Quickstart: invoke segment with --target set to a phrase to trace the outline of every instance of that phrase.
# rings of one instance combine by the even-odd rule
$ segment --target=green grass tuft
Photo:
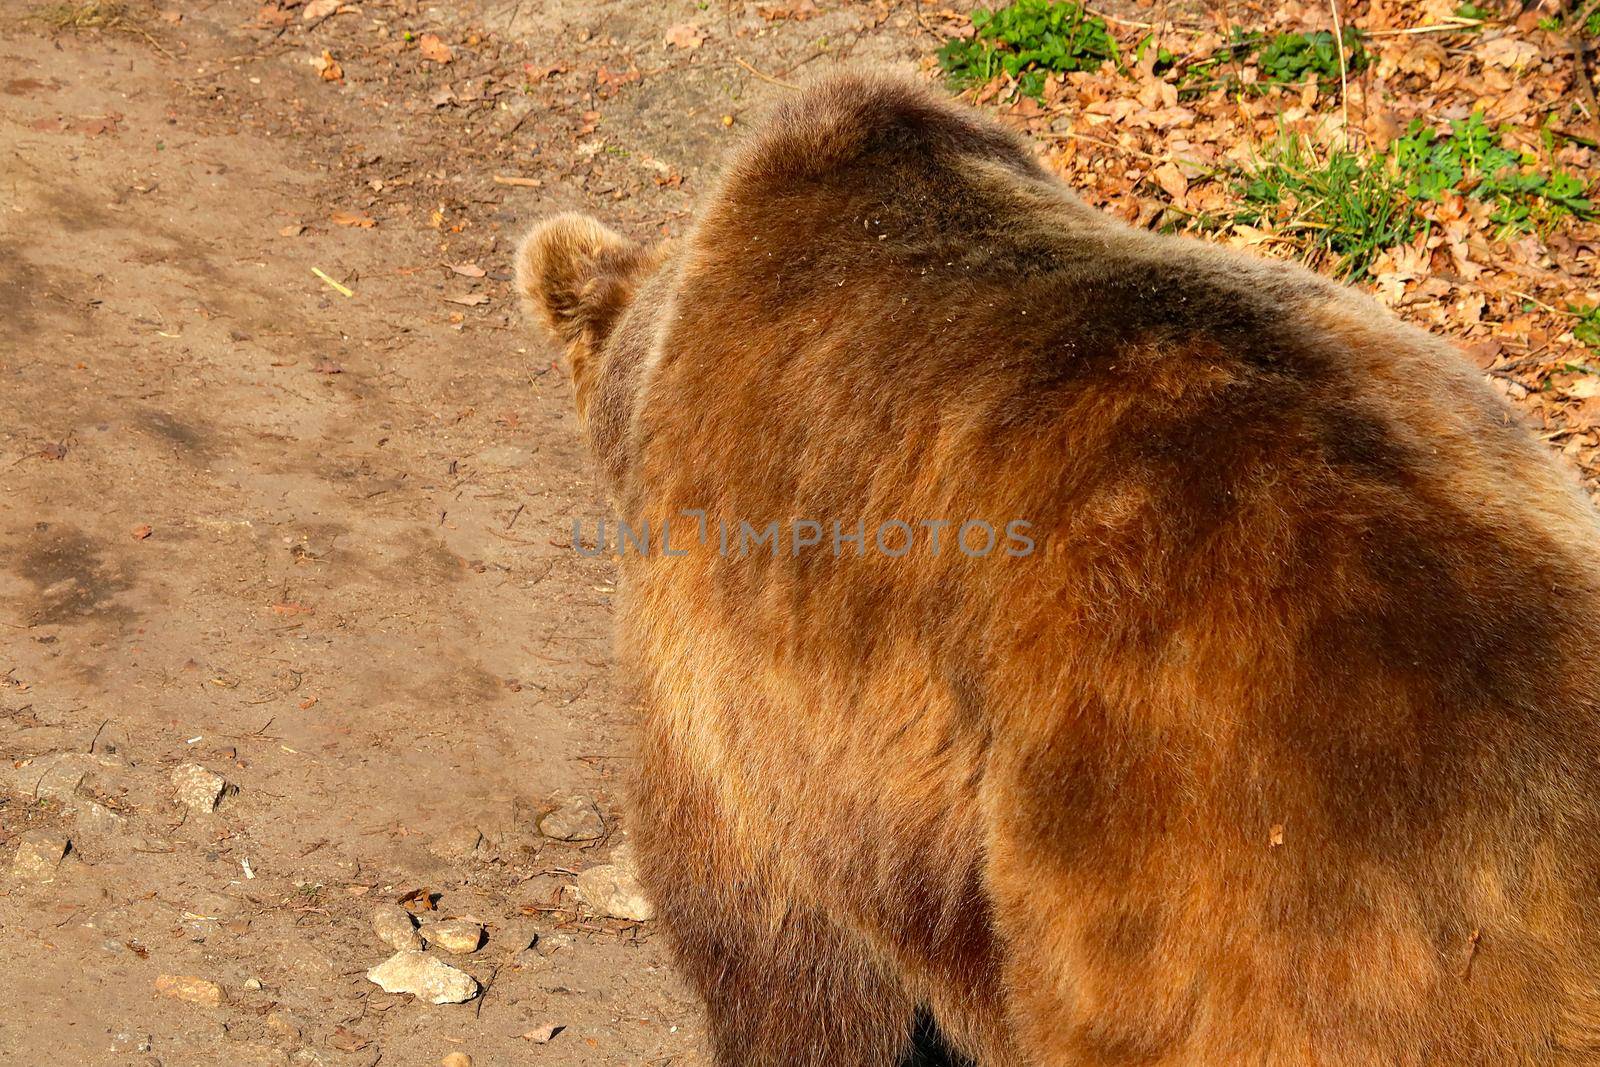
[[[1569,26],[1565,20],[1575,19],[1580,12],[1568,12],[1541,18],[1537,24],[1540,29],[1552,32],[1561,32]],[[1600,37],[1600,7],[1596,7],[1585,19],[1583,25],[1576,28],[1579,34],[1592,37]]]
[[[1104,21],[1085,12],[1079,5],[1061,0],[1018,0],[1004,8],[973,10],[971,18],[976,34],[971,40],[950,40],[939,50],[938,61],[953,86],[962,87],[985,83],[1002,72],[1016,78],[1023,93],[1040,98],[1048,73],[1098,69],[1105,62],[1118,60],[1117,46]]]
[[[1274,86],[1297,85],[1316,80],[1320,91],[1331,92],[1341,87],[1341,75],[1338,45],[1332,32],[1286,33],[1270,37],[1258,31],[1242,31],[1235,28],[1229,43],[1200,59],[1186,64],[1177,83],[1182,95],[1194,96],[1225,85],[1230,91],[1266,92]],[[1346,27],[1343,32],[1347,73],[1352,76],[1365,70],[1371,61],[1360,31],[1353,27]],[[1252,85],[1243,84],[1238,75],[1238,68],[1254,57],[1262,79]]]
[[[1499,18],[1499,14],[1495,10],[1473,2],[1467,2],[1459,5],[1454,12],[1456,18],[1469,19],[1481,22],[1489,22]],[[1480,27],[1471,27],[1472,30],[1476,30]]]
[[[1597,353],[1600,353],[1600,303],[1586,308],[1569,304],[1567,309],[1577,317],[1577,321],[1572,330],[1575,340]]]
[[[1323,91],[1328,91],[1340,84],[1341,70],[1338,45],[1332,32],[1317,31],[1309,34],[1291,33],[1275,36],[1264,44],[1257,55],[1257,63],[1264,77],[1270,82],[1282,84],[1302,84],[1315,79]],[[1349,74],[1359,73],[1368,65],[1370,58],[1363,44],[1360,32],[1353,27],[1343,30],[1346,68]]]
[[[1594,209],[1583,180],[1560,168],[1546,173],[1536,169],[1537,158],[1515,152],[1502,146],[1500,130],[1490,127],[1481,111],[1464,119],[1452,120],[1449,132],[1441,134],[1414,120],[1404,135],[1395,142],[1394,155],[1398,171],[1404,176],[1406,193],[1413,198],[1438,200],[1451,193],[1461,193],[1494,204],[1493,220],[1516,231],[1547,227],[1564,216],[1591,217]]]
[[[1540,171],[1535,158],[1502,147],[1500,132],[1489,126],[1481,112],[1453,122],[1448,133],[1438,133],[1415,121],[1386,155],[1372,156],[1345,149],[1319,150],[1303,137],[1282,136],[1267,148],[1252,167],[1234,179],[1233,192],[1245,202],[1230,220],[1282,234],[1301,243],[1313,263],[1332,260],[1336,275],[1357,279],[1365,277],[1377,252],[1409,241],[1428,226],[1419,204],[1460,194],[1493,204],[1492,219],[1510,231],[1545,229],[1567,216],[1589,219],[1595,212],[1583,180],[1564,170]]]
[[[1234,191],[1244,202],[1231,221],[1266,229],[1295,238],[1308,252],[1307,258],[1315,264],[1331,260],[1336,276],[1363,279],[1379,251],[1410,241],[1425,225],[1388,158],[1373,158],[1345,149],[1328,149],[1321,154],[1306,138],[1285,135],[1270,145],[1249,172],[1235,179]]]

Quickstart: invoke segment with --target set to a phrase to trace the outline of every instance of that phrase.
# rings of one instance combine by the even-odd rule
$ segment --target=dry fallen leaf
[[[1538,62],[1540,58],[1540,49],[1530,42],[1506,35],[1486,43],[1477,50],[1479,58],[1487,65],[1510,69],[1518,69]]]
[[[84,119],[72,125],[71,130],[93,137],[108,133],[115,133],[122,118],[120,114],[112,113],[105,116]]]
[[[263,27],[271,28],[276,27],[280,28],[288,25],[292,18],[290,12],[275,3],[262,4],[257,15],[257,24]]]
[[[1381,152],[1400,135],[1402,127],[1394,113],[1387,111],[1378,111],[1370,115],[1365,124],[1365,130],[1374,150]]]
[[[339,81],[343,79],[343,72],[342,67],[328,49],[324,49],[320,56],[313,58],[312,64],[319,72],[322,79],[329,81]]]
[[[331,221],[338,225],[348,227],[371,228],[376,225],[376,221],[364,212],[341,211],[334,211],[330,216]]]
[[[1591,375],[1579,379],[1564,387],[1560,391],[1562,396],[1574,400],[1586,400],[1600,396],[1600,379]]]
[[[270,610],[275,614],[282,616],[290,616],[314,614],[314,609],[300,602],[284,602],[278,604],[270,605]]]
[[[1437,80],[1448,57],[1442,45],[1433,40],[1420,40],[1411,46],[1399,59],[1399,69],[1403,72],[1421,75],[1429,81]]]
[[[488,303],[490,298],[486,294],[478,293],[474,293],[460,296],[451,296],[444,298],[449,302],[460,304],[466,306],[476,306]]]
[[[366,1047],[371,1040],[354,1032],[339,1024],[329,1042],[336,1048],[345,1052],[354,1052]]]
[[[450,47],[437,35],[429,33],[421,36],[418,40],[419,53],[426,59],[442,64],[450,63],[453,59],[453,53]]]
[[[464,277],[473,278],[481,278],[486,275],[486,271],[475,264],[469,263],[464,263],[460,264],[452,264],[448,265],[450,270],[456,274]]]
[[[670,46],[688,50],[698,49],[705,41],[706,35],[698,26],[692,23],[680,23],[669,28],[666,33],[665,38],[666,43]]]
[[[1182,201],[1188,189],[1188,181],[1176,163],[1168,162],[1160,165],[1152,172],[1152,177],[1161,188],[1175,201]]]
[[[395,899],[395,903],[403,906],[414,913],[425,911],[437,911],[437,904],[442,894],[437,891],[426,888],[417,888],[404,893]]]
[[[555,1036],[565,1029],[565,1024],[546,1024],[528,1031],[521,1035],[524,1039],[540,1044],[547,1043]]]
[[[302,21],[311,22],[319,21],[333,15],[340,7],[340,0],[311,0],[302,11]]]
[[[803,21],[816,16],[819,12],[814,0],[800,0],[796,3],[779,5],[779,4],[758,5],[758,12],[766,21],[776,21],[788,19]]]
[[[278,232],[281,237],[293,237],[298,236],[305,231],[305,226],[301,224],[292,224],[281,228]]]
[[[136,540],[142,540],[147,539],[153,534],[153,528],[148,524],[140,524],[133,527],[130,532],[132,537]]]
[[[526,63],[523,67],[524,72],[530,84],[538,84],[553,75],[565,72],[568,68],[562,64],[546,62],[541,64]]]

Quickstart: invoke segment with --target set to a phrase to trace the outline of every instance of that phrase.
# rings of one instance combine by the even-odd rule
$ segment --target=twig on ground
[[[1576,313],[1555,307],[1529,294],[1516,290],[1506,290],[1512,295],[1531,302],[1548,311],[1560,315],[1570,317],[1579,317]]]
[[[319,268],[313,267],[310,271],[326,284],[345,297],[350,298],[354,296],[354,292],[331,277]]]
[[[1348,105],[1348,65],[1345,45],[1342,34],[1342,22],[1339,11],[1339,0],[1330,0],[1335,42],[1339,61],[1341,88],[1341,105],[1344,141],[1349,144],[1350,136]]]
[[[798,89],[798,86],[793,83],[785,81],[767,74],[761,71],[740,57],[734,56],[734,60],[741,67],[765,81],[778,86],[790,89]]]
[[[1600,0],[1590,0],[1574,20],[1566,24],[1566,43],[1574,64],[1574,79],[1581,96],[1591,128],[1600,136],[1600,108],[1587,67],[1587,46],[1583,36],[1583,29],[1589,17],[1595,10]],[[1565,14],[1570,10],[1567,1],[1563,0],[1562,10]]]

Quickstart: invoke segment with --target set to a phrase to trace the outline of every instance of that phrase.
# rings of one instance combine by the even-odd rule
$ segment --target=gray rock
[[[499,948],[513,952],[530,949],[538,939],[538,934],[533,922],[512,919],[499,925],[495,939]]]
[[[457,860],[470,858],[476,855],[483,841],[483,833],[475,826],[460,826],[440,836],[430,846],[430,851],[441,858],[449,860]]]
[[[227,1002],[226,993],[218,983],[192,975],[161,974],[155,979],[154,986],[157,992],[164,996],[194,1004],[217,1008]]]
[[[281,1010],[275,1010],[268,1013],[265,1019],[266,1028],[285,1043],[297,1043],[302,1035],[302,1028],[294,1017]]]
[[[571,935],[557,933],[539,935],[533,945],[533,951],[544,958],[562,951],[571,949],[576,944],[576,940]]]
[[[69,803],[75,799],[78,789],[95,764],[94,758],[86,754],[60,753],[34,760],[28,769],[36,776],[32,792],[34,796]]]
[[[556,840],[576,842],[597,840],[604,836],[606,828],[605,821],[594,802],[586,797],[574,796],[566,799],[558,807],[541,817],[538,824],[541,833],[545,836]]]
[[[472,976],[439,960],[416,951],[401,951],[367,972],[368,979],[387,992],[411,994],[434,1004],[460,1003],[471,999],[478,994],[478,983]]]
[[[372,917],[372,929],[379,939],[397,951],[420,951],[424,946],[423,938],[417,930],[415,920],[408,910],[398,905],[387,904],[376,907]]]
[[[631,868],[620,865],[603,865],[588,869],[579,875],[576,888],[579,900],[600,915],[632,921],[650,921],[655,915],[653,904],[645,896],[643,889]]]
[[[113,1033],[110,1043],[110,1051],[120,1053],[149,1053],[152,1049],[152,1039],[150,1034],[141,1030],[133,1029],[124,1029]]]
[[[89,800],[80,803],[76,823],[79,833],[92,834],[117,834],[127,831],[127,818],[121,814],[96,801]]]
[[[172,776],[175,799],[193,813],[208,814],[215,810],[227,787],[228,783],[223,777],[197,764],[186,764],[174,770]]]
[[[71,807],[77,802],[80,787],[89,781],[105,786],[109,784],[114,772],[123,768],[121,759],[84,753],[63,752],[40,756],[24,762],[19,768],[7,768],[4,785],[7,791],[33,799],[50,799]]]
[[[65,834],[55,830],[37,829],[23,833],[18,839],[18,848],[12,863],[12,873],[20,878],[42,881],[52,879],[71,847],[70,838]]]
[[[114,760],[122,764],[132,765],[135,761],[129,735],[125,728],[119,724],[112,722],[105,725],[95,739],[91,751],[98,758]]]
[[[476,951],[484,940],[484,928],[476,922],[464,918],[425,925],[420,932],[428,944],[455,954],[466,954]]]

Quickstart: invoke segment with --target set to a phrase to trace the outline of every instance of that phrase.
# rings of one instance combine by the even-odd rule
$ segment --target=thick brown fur
[[[681,246],[658,261],[591,224],[558,219],[533,236],[521,277],[572,358],[580,410],[620,514],[635,529],[673,519],[673,551],[625,552],[620,643],[644,695],[643,750],[632,819],[643,872],[686,973],[705,997],[721,1065],[839,1067],[891,1064],[904,1052],[914,1009],[929,1008],[952,1043],[987,1067],[1423,1067],[1600,1065],[1600,547],[1593,512],[1542,449],[1449,346],[1396,321],[1364,297],[1288,265],[1129,229],[1082,206],[1008,131],[905,80],[839,76],[791,97],[734,156]],[[932,553],[925,535],[899,559],[874,550],[871,531],[887,520],[1028,520],[1039,546],[1031,555]],[[726,552],[692,538],[691,508],[715,521],[865,523],[868,549]]]

